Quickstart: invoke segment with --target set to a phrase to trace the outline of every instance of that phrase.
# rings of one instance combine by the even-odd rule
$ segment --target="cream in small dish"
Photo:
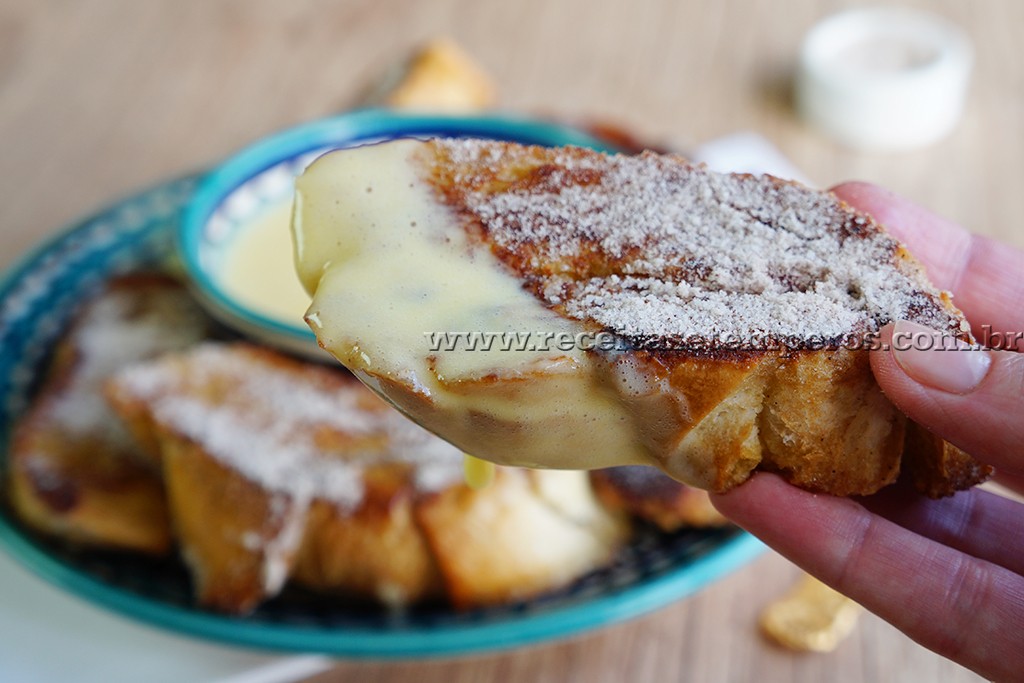
[[[188,276],[200,302],[221,322],[263,343],[316,360],[329,361],[330,357],[318,347],[316,338],[303,320],[310,302],[295,271],[290,223],[294,181],[314,159],[331,150],[401,138],[470,137],[512,141],[547,146],[573,144],[607,149],[606,145],[571,127],[526,119],[497,116],[450,117],[410,114],[380,109],[367,109],[307,123],[263,139],[224,162],[206,176],[185,211],[178,235],[178,248]]]

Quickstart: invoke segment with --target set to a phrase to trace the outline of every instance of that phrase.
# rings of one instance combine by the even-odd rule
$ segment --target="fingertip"
[[[834,186],[831,191],[839,198],[855,209],[871,217],[900,239],[906,239],[905,228],[915,225],[919,219],[920,208],[888,189],[864,181],[850,181]]]
[[[868,353],[871,369],[881,390],[895,407],[920,426],[984,463],[1013,472],[1024,471],[1019,446],[1024,440],[1024,423],[1021,419],[1020,390],[1024,383],[1024,355],[1015,352],[969,348],[946,349],[940,345],[900,348],[900,336],[894,341],[895,324],[882,327],[876,347]]]
[[[807,568],[822,568],[822,558],[840,553],[844,543],[857,536],[857,526],[868,513],[860,505],[849,499],[811,492],[792,485],[776,474],[758,471],[745,483],[726,493],[711,495],[712,503],[723,515],[785,556]]]
[[[856,208],[860,208],[875,205],[883,201],[890,201],[894,195],[889,191],[879,186],[863,181],[847,181],[831,187],[830,191],[844,201]]]
[[[869,360],[872,372],[883,394],[904,414],[933,431],[936,423],[941,424],[948,422],[949,416],[943,406],[937,402],[931,390],[910,376],[895,358],[893,348],[894,323],[889,323],[880,330],[876,347],[869,352]]]
[[[888,323],[879,330],[877,344],[869,351],[869,358],[872,371],[880,387],[885,395],[895,402],[894,394],[898,395],[903,385],[903,381],[907,379],[905,374],[893,357],[891,350],[894,323]]]
[[[746,482],[724,493],[710,493],[711,502],[718,511],[742,526],[745,520],[760,516],[766,506],[776,504],[780,498],[785,496],[786,490],[794,488],[776,474],[765,472],[755,472]]]

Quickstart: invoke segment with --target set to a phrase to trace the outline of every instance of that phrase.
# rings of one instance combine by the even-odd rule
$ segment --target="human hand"
[[[792,486],[773,474],[758,474],[729,493],[711,497],[718,510],[813,575],[862,604],[923,645],[995,680],[1020,680],[1024,673],[1024,505],[977,488],[942,500],[929,500],[898,484],[873,496],[855,499],[812,494]],[[1024,352],[1024,341],[1011,333],[1024,331],[1024,253],[976,235],[878,187],[852,182],[833,189],[838,196],[881,222],[923,262],[935,286],[952,291],[981,342],[990,339],[1006,350],[942,351],[904,344],[871,352],[872,369],[885,394],[909,417],[996,469],[996,480],[1024,495]],[[932,334],[925,328],[898,321],[896,334]],[[880,337],[883,345],[892,341],[894,325],[887,325]]]

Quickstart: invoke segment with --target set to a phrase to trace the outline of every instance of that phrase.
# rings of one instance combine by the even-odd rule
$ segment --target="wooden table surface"
[[[1024,182],[1024,3],[1013,0],[922,2],[960,23],[975,39],[976,63],[969,105],[960,127],[946,140],[922,151],[885,155],[844,150],[796,119],[790,107],[787,82],[801,36],[817,18],[854,3],[835,0],[598,2],[594,0],[491,2],[467,0],[323,2],[174,2],[2,0],[0,8],[0,268],[73,219],[135,189],[210,164],[261,135],[350,106],[362,88],[421,41],[444,34],[457,40],[496,77],[507,110],[614,119],[649,137],[683,147],[742,129],[764,133],[819,185],[856,177],[882,183],[976,230],[1023,246],[1018,193]],[[759,636],[754,622],[761,606],[787,588],[797,572],[780,557],[769,554],[693,598],[646,617],[568,642],[458,661],[401,664],[342,663],[317,681],[463,681],[554,680],[613,681],[683,680],[836,681],[976,680],[969,672],[927,651],[870,614],[836,653],[801,656],[773,647]]]

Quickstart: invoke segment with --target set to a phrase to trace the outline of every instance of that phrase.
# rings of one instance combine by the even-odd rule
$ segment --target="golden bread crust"
[[[622,520],[602,512],[592,494],[582,473],[570,473],[576,482],[566,481],[561,472],[501,468],[496,473],[495,479],[486,489],[474,490],[464,486],[453,487],[426,499],[417,507],[418,518],[437,560],[451,600],[458,607],[498,604],[527,598],[567,584],[584,574],[611,561],[624,539],[627,528]],[[567,514],[549,499],[550,488],[556,488],[560,498],[577,498],[576,509],[584,508],[585,516]],[[548,478],[557,480],[546,492],[538,482]]]
[[[587,349],[608,386],[616,386],[638,438],[656,463],[685,481],[716,491],[729,490],[758,469],[774,471],[802,488],[838,495],[870,494],[895,481],[902,465],[925,495],[945,495],[983,481],[990,471],[963,453],[915,438],[904,456],[907,420],[882,394],[870,371],[867,340],[895,316],[909,318],[970,342],[969,326],[946,292],[936,291],[911,255],[879,225],[831,195],[773,178],[714,174],[670,156],[611,157],[579,148],[552,149],[494,142],[437,140],[424,143],[414,159],[439,200],[451,209],[470,238],[496,256],[504,268],[545,306],[588,330],[614,334],[620,342],[612,352]],[[730,318],[702,301],[706,296],[736,308],[734,334],[708,329],[687,335],[688,306],[700,303],[705,319],[730,326]],[[672,241],[683,223],[694,233],[758,262],[759,273],[680,239],[678,251]],[[728,230],[761,236],[773,232],[794,245],[767,256],[721,237]],[[692,202],[691,216],[677,206],[637,206],[615,196],[641,192],[659,200]],[[832,240],[843,255],[822,255],[821,240]],[[389,396],[402,406],[413,401],[392,385]],[[557,379],[540,374],[518,378],[543,383]],[[671,210],[678,225],[654,215]],[[811,309],[785,308],[811,300]],[[845,328],[837,327],[836,316],[850,321]],[[466,391],[495,391],[466,384]],[[835,315],[816,310],[827,304]]]
[[[194,576],[198,601],[219,610],[243,614],[278,592],[288,580],[315,590],[363,597],[395,606],[444,597],[465,608],[533,595],[556,588],[609,561],[626,538],[627,522],[599,507],[582,473],[528,473],[501,470],[493,485],[475,492],[462,483],[462,454],[404,419],[345,372],[294,360],[247,344],[204,344],[188,352],[164,357],[121,373],[107,387],[112,405],[146,440],[159,445],[172,523],[184,556]],[[546,504],[552,488],[523,483],[559,478],[565,496],[577,502],[571,509]],[[547,550],[519,562],[524,547],[538,546]],[[261,463],[233,460],[235,454]]]
[[[296,582],[313,589],[370,598],[387,605],[398,606],[444,597],[441,573],[415,517],[416,498],[406,478],[393,468],[383,464],[364,474],[367,490],[363,504],[352,513],[343,513],[328,502],[315,499],[308,514],[303,542],[296,557],[292,577]]]
[[[12,441],[7,485],[14,510],[22,520],[39,531],[79,544],[160,554],[170,551],[171,538],[160,474],[122,430],[115,417],[104,408],[100,394],[103,381],[116,367],[189,345],[206,334],[206,320],[177,281],[158,275],[131,275],[112,280],[103,291],[83,307],[57,347],[44,382],[27,414],[18,422]],[[132,345],[107,344],[106,329],[117,328]]]
[[[913,421],[907,420],[904,456],[905,469],[915,489],[932,498],[939,498],[952,495],[963,487],[963,482],[982,482],[991,475],[992,470],[989,466],[981,464],[959,448],[934,435]]]
[[[164,477],[167,489],[169,512],[181,553],[192,574],[196,597],[200,603],[225,612],[247,613],[282,586],[274,574],[291,566],[296,549],[295,532],[288,533],[295,513],[293,502],[285,498],[275,499],[264,490],[208,456],[199,445],[171,434],[159,435]]]
[[[626,513],[655,525],[664,532],[673,532],[685,527],[705,528],[728,525],[727,520],[713,507],[706,491],[687,486],[669,477],[655,468],[647,466],[624,466],[590,471],[590,478],[596,495],[606,507]]]

